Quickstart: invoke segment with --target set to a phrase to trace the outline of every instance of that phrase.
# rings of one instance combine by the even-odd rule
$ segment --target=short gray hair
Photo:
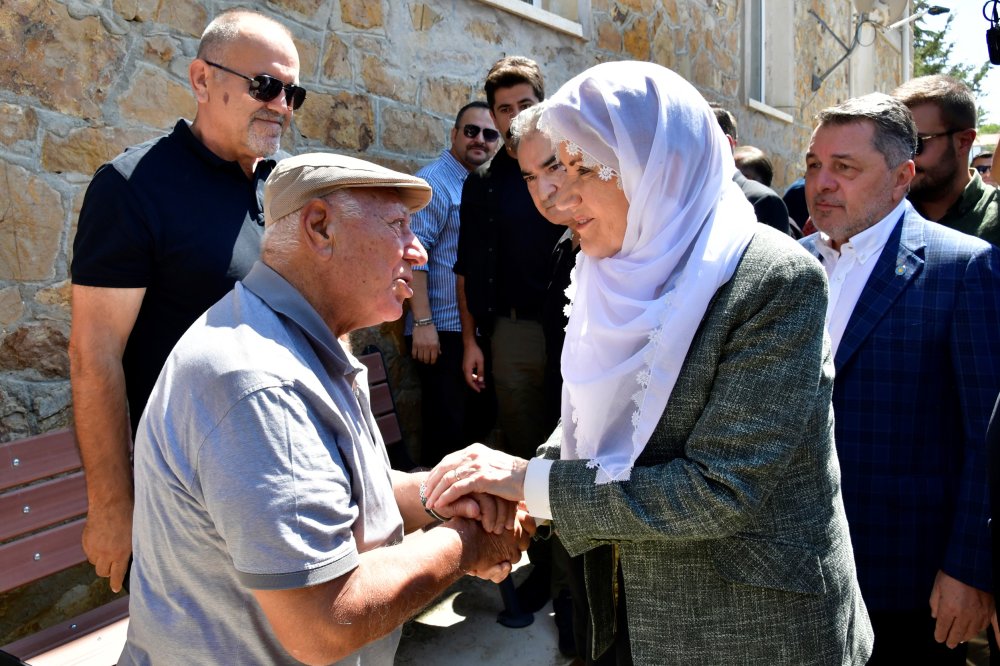
[[[873,93],[850,99],[838,105],[824,109],[817,116],[819,126],[832,125],[836,126],[852,124],[867,120],[873,123],[875,129],[873,145],[878,152],[882,154],[889,168],[893,168],[912,158],[915,154],[917,145],[917,129],[909,109],[899,100],[883,93]]]
[[[296,224],[302,209],[300,208],[285,215],[266,226],[261,246],[263,254],[273,256],[290,256],[299,246],[300,242]],[[363,216],[363,211],[351,189],[339,189],[319,197],[333,207],[342,218],[358,219]]]
[[[260,25],[271,27],[292,41],[292,34],[288,28],[274,19],[262,13],[242,8],[234,8],[222,12],[211,21],[203,32],[196,57],[203,60],[218,60],[222,58],[227,47],[239,39],[245,23],[255,21]]]
[[[534,105],[518,113],[512,122],[510,129],[512,140],[512,146],[515,152],[521,139],[531,134],[539,132],[539,123],[544,107],[544,103]]]

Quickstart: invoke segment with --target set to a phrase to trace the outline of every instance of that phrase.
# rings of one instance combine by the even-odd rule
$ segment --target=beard
[[[264,157],[272,155],[280,149],[282,135],[288,123],[288,116],[262,109],[253,115],[248,123],[247,145],[257,156]],[[281,123],[276,129],[272,124],[254,122],[258,120],[263,120]]]
[[[949,149],[935,163],[918,169],[911,183],[908,198],[912,201],[916,202],[935,201],[948,191],[956,175],[956,154],[953,146],[949,144]]]

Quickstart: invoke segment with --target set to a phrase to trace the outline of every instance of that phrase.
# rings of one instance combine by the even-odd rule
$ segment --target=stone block
[[[424,110],[453,118],[458,110],[470,102],[479,98],[472,86],[468,82],[441,77],[426,80],[421,95],[421,106]]]
[[[317,18],[320,9],[326,4],[326,0],[269,0],[268,4],[280,10],[287,10],[295,13],[308,20],[312,20]]]
[[[66,212],[59,193],[39,177],[16,165],[0,160],[0,199],[4,204],[0,209],[0,280],[32,281],[50,279],[54,276],[54,265],[59,251]]]
[[[417,78],[412,75],[412,71],[405,71],[390,65],[390,61],[378,54],[367,54],[362,57],[361,68],[361,79],[366,90],[373,94],[408,104],[416,104]]]
[[[312,79],[315,75],[319,58],[319,45],[311,40],[293,39],[300,61],[300,80]]]
[[[188,84],[179,82],[160,69],[147,66],[139,66],[132,77],[130,86],[122,95],[119,102],[119,107],[123,116],[131,121],[162,130],[170,130],[180,116],[192,120],[198,107]]]
[[[205,3],[198,0],[171,0],[167,2],[160,2],[155,16],[155,21],[166,25],[182,33],[199,38],[210,20],[208,13],[204,7]]]
[[[30,141],[34,139],[37,133],[38,123],[37,115],[32,108],[16,104],[0,103],[0,143],[11,147],[18,141]]]
[[[70,382],[68,378],[62,381],[32,383],[32,408],[34,413],[38,418],[40,422],[52,422],[57,419],[61,425],[45,427],[45,431],[58,427],[68,425],[72,399]]]
[[[447,125],[441,121],[410,109],[388,108],[382,112],[382,130],[381,143],[384,148],[392,152],[406,154],[415,157],[419,156],[430,157],[437,154],[446,142]]]
[[[169,65],[178,54],[178,44],[175,40],[163,35],[154,35],[146,40],[144,51],[147,60],[153,61],[165,67]]]
[[[20,319],[24,312],[24,303],[19,290],[18,286],[12,286],[0,290],[0,327],[6,328]]]
[[[323,81],[346,86],[350,86],[353,80],[353,74],[348,45],[334,33],[328,31],[326,38],[321,76]]]
[[[654,9],[654,4],[653,0],[616,0],[616,3],[620,6],[638,14],[649,15]]]
[[[443,17],[431,7],[423,3],[415,3],[410,8],[411,22],[415,31],[426,31],[441,21]]]
[[[499,46],[503,43],[506,36],[502,26],[497,22],[485,21],[476,19],[469,21],[464,31],[467,35],[468,42],[476,44],[482,42]]]
[[[154,21],[160,0],[113,0],[112,7],[116,14],[117,14],[127,21],[142,22]]]
[[[63,322],[46,321],[36,324],[30,324],[14,328],[0,342],[0,371],[10,371],[22,373],[46,379],[69,379],[68,336],[68,326]]]
[[[0,442],[7,442],[26,437],[32,435],[31,425],[32,421],[29,417],[29,408],[21,398],[18,392],[10,389],[4,377],[0,374]],[[2,602],[2,597],[0,597],[0,626],[3,626],[3,620],[4,616]],[[4,645],[8,641],[4,640]]]
[[[71,315],[71,293],[72,285],[70,280],[63,280],[52,285],[38,290],[34,296],[34,301],[50,310],[54,317],[68,321]]]
[[[622,37],[618,28],[615,23],[609,20],[601,20],[597,27],[597,44],[598,48],[619,53],[622,49]]]
[[[356,95],[346,92],[329,94],[317,93],[310,95],[308,101],[296,114],[294,123],[301,135],[305,138],[321,142],[331,149],[344,149],[365,152],[374,141],[374,114],[370,98],[366,95]]]
[[[119,74],[125,58],[126,39],[107,32],[97,17],[71,18],[64,5],[54,0],[4,0],[0,5],[0,42],[4,45],[0,60],[0,89],[14,94],[37,98],[45,107],[76,117],[95,118],[101,115],[101,105],[107,98],[113,81]]]
[[[678,72],[678,66],[677,45],[682,43],[682,33],[678,30],[672,28],[664,23],[655,34],[651,46],[651,60],[663,66]]]
[[[110,160],[122,152],[126,147],[140,143],[159,134],[151,131],[133,130],[116,127],[88,127],[72,130],[65,138],[51,134],[45,134],[42,146],[42,166],[46,171],[57,173],[76,172],[91,176],[100,165]]]
[[[364,29],[383,27],[383,9],[381,0],[340,0],[341,20],[345,24]]]
[[[648,21],[644,18],[636,18],[628,29],[626,29],[623,36],[624,50],[632,59],[639,60],[648,60],[651,52],[651,47]]]

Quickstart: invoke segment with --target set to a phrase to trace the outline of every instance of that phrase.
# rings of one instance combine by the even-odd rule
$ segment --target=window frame
[[[794,0],[746,0],[744,19],[746,52],[745,57],[744,87],[746,103],[752,109],[788,123],[793,123],[794,119],[789,111],[796,109],[795,96],[795,75],[794,26]],[[767,26],[789,26],[789,29],[768,31]]]
[[[539,7],[543,0],[477,0],[481,3],[510,13],[582,40],[586,40],[587,36],[582,22],[570,20],[558,14]],[[590,16],[590,0],[577,0],[578,17]]]

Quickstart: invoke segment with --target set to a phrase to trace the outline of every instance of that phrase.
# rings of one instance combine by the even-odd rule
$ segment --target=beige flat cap
[[[420,210],[429,203],[433,190],[424,179],[391,170],[370,162],[329,152],[314,152],[283,159],[277,164],[265,183],[264,200],[265,224],[269,225],[275,221],[300,209],[311,200],[339,189],[352,188],[385,187],[394,188],[411,213]]]

